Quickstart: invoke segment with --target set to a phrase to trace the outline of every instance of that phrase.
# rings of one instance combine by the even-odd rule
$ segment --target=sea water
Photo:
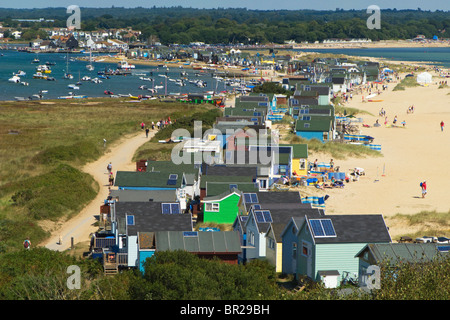
[[[98,72],[110,69],[116,71],[119,60],[115,63],[93,62],[95,70],[89,71],[86,67],[89,61],[76,59],[82,57],[89,59],[89,53],[72,53],[68,55],[64,53],[30,53],[12,50],[0,50],[0,100],[13,100],[17,97],[27,98],[37,94],[41,91],[48,91],[43,95],[43,99],[55,99],[61,96],[66,96],[71,92],[75,95],[94,97],[107,97],[104,92],[109,91],[116,95],[152,95],[151,91],[139,89],[141,85],[149,89],[159,86],[163,87],[156,90],[158,95],[177,93],[183,94],[190,93],[204,93],[208,91],[218,92],[232,89],[232,87],[226,86],[224,82],[216,79],[212,71],[194,70],[186,68],[172,67],[168,64],[169,68],[139,65],[135,64],[135,69],[131,69],[131,75],[117,75],[109,76],[109,79],[100,79],[102,83],[94,83],[90,81],[82,81],[83,76],[87,76],[93,79],[99,76]],[[56,63],[50,66],[52,72],[44,75],[55,78],[55,81],[33,78],[38,65],[43,65],[47,62]],[[207,87],[199,87],[185,80],[185,86],[178,86],[174,80],[184,78],[191,80],[202,80],[207,83]],[[20,70],[26,72],[26,76],[20,78],[29,85],[24,85],[7,81]],[[64,75],[67,70],[73,75],[73,79],[65,79]],[[68,85],[75,85],[80,82],[79,89],[70,89]],[[153,79],[153,82],[140,79],[141,77]],[[32,63],[35,58],[39,59],[40,63]],[[188,76],[182,76],[181,72],[186,72]],[[168,78],[161,77],[167,75]]]

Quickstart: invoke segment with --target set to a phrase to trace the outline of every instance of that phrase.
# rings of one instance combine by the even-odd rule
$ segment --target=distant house
[[[445,257],[450,248],[448,244],[445,245],[432,243],[390,243],[386,244],[374,243],[369,243],[357,253],[355,257],[359,259],[359,268],[358,275],[359,285],[363,287],[367,285],[367,280],[368,274],[367,270],[369,266],[380,266],[381,263],[386,263],[388,268],[391,267],[395,268],[399,263],[426,263],[438,258]]]
[[[144,202],[148,201],[165,202],[178,202],[177,193],[173,190],[110,190],[110,195],[111,199],[115,201],[128,202]]]
[[[65,48],[72,50],[79,47],[79,43],[78,42],[73,35],[70,35],[67,40],[66,40],[64,44]]]
[[[20,39],[22,34],[22,32],[20,31],[16,31],[18,30],[14,31],[10,33],[12,37],[13,35],[14,39]]]
[[[203,259],[208,259],[217,258],[226,263],[231,264],[238,264],[237,256],[241,251],[238,233],[233,231],[216,231],[212,232],[202,231],[158,231],[156,232],[140,232],[138,238],[138,252],[139,268],[141,272],[144,272],[144,262],[153,255],[156,251],[171,251],[182,250],[194,254]]]
[[[114,39],[107,39],[107,42],[111,44],[115,49],[120,49],[125,51],[129,49],[129,45],[125,42],[120,40]]]
[[[306,215],[302,217],[292,218],[287,224],[281,235],[283,244],[283,272],[289,274],[295,273],[296,277],[306,276],[315,281],[322,281],[321,276],[330,272],[334,274],[339,273],[338,281],[350,277],[358,277],[359,259],[355,257],[368,243],[391,243],[391,238],[382,215],[372,214],[370,215],[329,215],[319,218]]]
[[[306,176],[308,171],[308,144],[280,144],[280,147],[292,147],[291,156],[291,161],[290,165],[291,169],[291,177],[296,176]]]
[[[296,135],[306,139],[316,139],[322,142],[325,142],[333,140],[335,135],[335,120],[334,116],[321,116],[303,115],[296,120],[295,131]]]
[[[179,204],[175,202],[116,202],[112,204],[112,230],[115,235],[116,245],[111,250],[112,252],[126,254],[128,267],[140,267],[140,260],[138,248],[138,234],[144,232],[171,231],[193,231],[192,214],[182,213]]]
[[[277,256],[277,252],[282,251],[274,244],[281,243],[281,237],[278,237],[278,232],[275,232],[275,238],[273,232],[268,233],[269,229],[273,231],[275,229],[279,230],[279,225],[285,226],[293,216],[303,216],[307,214],[318,217],[322,215],[322,211],[318,209],[314,209],[308,204],[294,203],[279,203],[275,204],[252,204],[245,226],[245,230],[247,242],[245,250],[247,261],[255,259],[267,258],[267,254],[270,253],[269,259],[275,266],[281,261]],[[268,247],[267,241],[270,242]]]
[[[208,222],[219,223],[227,223],[232,224],[235,220],[239,212],[238,203],[240,199],[240,192],[234,187],[238,187],[232,185],[229,190],[226,191],[219,195],[207,197],[202,198],[203,208],[203,222],[208,223]]]
[[[154,172],[150,171],[144,172],[122,171],[117,171],[114,183],[120,190],[175,190],[184,186],[186,182],[183,175],[181,175],[163,172]]]

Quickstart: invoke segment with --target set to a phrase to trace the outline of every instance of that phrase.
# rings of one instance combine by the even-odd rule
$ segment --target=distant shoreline
[[[428,41],[422,41],[416,42],[409,40],[391,40],[368,42],[346,42],[310,44],[304,44],[292,45],[292,49],[358,49],[385,48],[411,48],[444,47],[450,47],[450,39],[444,39],[446,40]]]

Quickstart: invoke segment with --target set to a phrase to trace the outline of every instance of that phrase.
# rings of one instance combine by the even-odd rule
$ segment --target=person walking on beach
[[[26,238],[23,243],[24,248],[28,250],[31,248],[31,243],[29,239],[27,238]]]
[[[112,171],[109,176],[109,186],[113,186],[114,182],[114,177]]]
[[[111,175],[112,169],[112,163],[110,162],[107,166],[108,173],[110,173]]]
[[[427,193],[427,188],[426,181],[424,181],[420,183],[420,185],[422,192],[422,198],[426,198],[425,197]]]
[[[441,133],[444,129],[444,123],[442,120],[440,124],[441,129]]]

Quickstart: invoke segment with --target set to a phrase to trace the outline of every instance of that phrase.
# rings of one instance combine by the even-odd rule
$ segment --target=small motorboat
[[[21,78],[19,76],[15,75],[7,80],[10,82],[16,83],[20,83],[21,82]]]

